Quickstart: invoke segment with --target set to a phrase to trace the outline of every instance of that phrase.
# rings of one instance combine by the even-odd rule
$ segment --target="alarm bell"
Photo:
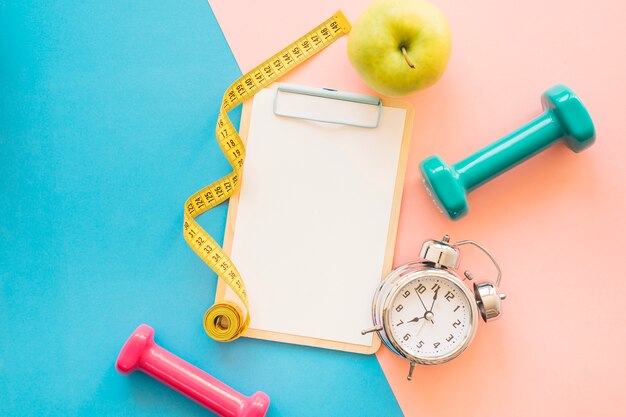
[[[501,301],[507,298],[505,294],[498,293],[498,289],[501,279],[501,271],[499,266],[491,254],[483,247],[474,241],[468,240],[457,242],[454,246],[461,246],[467,244],[475,246],[488,256],[496,268],[498,273],[495,284],[490,282],[482,282],[474,283],[474,293],[476,302],[482,319],[487,322],[497,319],[501,315],[502,311]],[[470,272],[466,271],[464,275],[469,281],[473,278]]]
[[[498,294],[496,286],[489,282],[474,283],[474,293],[478,308],[482,318],[486,322],[494,320],[499,317],[502,311],[501,301],[506,298],[506,294]]]
[[[445,235],[441,241],[435,240],[429,240],[425,241],[421,248],[420,255],[421,258],[433,263],[437,266],[443,266],[450,269],[455,269],[458,267],[460,260],[460,251],[454,246],[449,243],[449,236]]]

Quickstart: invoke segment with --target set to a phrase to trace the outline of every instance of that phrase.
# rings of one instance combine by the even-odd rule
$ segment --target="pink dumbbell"
[[[210,375],[185,361],[159,346],[154,341],[154,330],[146,324],[142,324],[133,333],[127,341],[119,354],[116,364],[117,370],[125,375],[138,369],[202,405],[222,417],[265,417],[270,401],[269,397],[263,392],[258,392],[250,397],[244,396]]]

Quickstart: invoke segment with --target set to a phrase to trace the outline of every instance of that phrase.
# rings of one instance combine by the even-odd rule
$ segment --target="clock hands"
[[[425,319],[429,321],[433,324],[434,324],[433,318],[434,316],[435,315],[431,312],[433,311],[427,311],[424,316],[424,320]]]
[[[416,292],[421,303],[424,308],[425,311],[428,311],[422,299],[421,298],[420,294],[417,290]]]
[[[426,312],[424,317],[428,320],[430,320],[434,325],[433,317],[434,315],[432,311],[436,300],[437,300],[438,294],[440,287],[436,287],[438,288],[435,290],[432,302],[430,309]],[[430,319],[427,317],[430,312]]]
[[[424,308],[425,312],[423,317],[416,317],[408,321],[409,322],[419,322],[420,319],[424,319],[429,321],[433,324],[434,324],[434,320],[433,319],[434,315],[432,311],[433,308],[436,300],[438,296],[438,292],[440,288],[438,286],[434,292],[432,303],[430,309],[427,308],[421,297],[419,292],[416,291],[418,298],[420,302]]]
[[[433,322],[432,318],[433,320],[434,314],[430,311],[426,311],[428,312],[425,312],[424,316],[418,317],[416,317],[412,319],[407,321],[407,323],[412,322],[418,322],[423,319]]]
[[[436,287],[438,288],[435,290],[432,302],[431,307],[428,311],[430,311],[432,312],[433,307],[438,295],[438,290],[439,292],[440,287]]]

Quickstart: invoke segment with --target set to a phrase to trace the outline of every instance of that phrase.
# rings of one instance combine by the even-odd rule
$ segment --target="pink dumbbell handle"
[[[142,371],[190,398],[222,417],[260,417],[265,416],[269,403],[269,397],[260,391],[250,397],[244,396],[207,373],[192,365],[159,346],[153,340],[154,330],[149,326],[143,324],[138,327],[125,344],[121,351],[116,364],[117,369],[122,373],[126,374],[138,369]]]

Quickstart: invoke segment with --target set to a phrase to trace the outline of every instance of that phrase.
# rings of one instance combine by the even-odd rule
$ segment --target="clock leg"
[[[412,377],[415,365],[415,362],[410,362],[410,365],[409,372],[407,376],[407,380],[412,380]]]

